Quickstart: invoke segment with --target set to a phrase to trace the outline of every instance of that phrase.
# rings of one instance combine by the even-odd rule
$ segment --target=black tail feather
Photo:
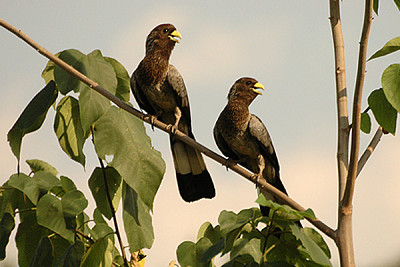
[[[209,173],[206,168],[203,172],[198,175],[188,174],[183,175],[176,172],[177,181],[180,194],[184,201],[188,202],[192,202],[198,200],[202,198],[206,198],[210,199],[215,197],[215,189]]]

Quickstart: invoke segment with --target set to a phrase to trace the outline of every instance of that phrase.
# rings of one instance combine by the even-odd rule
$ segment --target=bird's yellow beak
[[[255,83],[251,89],[256,93],[260,95],[262,95],[262,93],[256,89],[259,89],[264,90],[264,86],[260,83],[257,82],[256,85]]]
[[[182,38],[182,37],[180,33],[176,30],[175,30],[171,33],[170,33],[168,37],[173,41],[179,43],[180,43],[178,39],[175,38],[183,39]]]

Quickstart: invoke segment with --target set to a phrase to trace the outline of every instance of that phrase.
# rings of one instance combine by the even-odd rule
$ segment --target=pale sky
[[[171,1],[69,2],[49,1],[31,2],[6,0],[1,2],[0,17],[23,31],[54,54],[70,47],[88,53],[99,48],[104,55],[118,59],[131,74],[144,55],[144,43],[147,35],[156,25],[168,22],[174,24],[184,39],[173,51],[171,61],[178,69],[185,80],[189,95],[194,133],[198,141],[213,150],[219,152],[213,140],[212,129],[219,113],[225,107],[227,92],[236,79],[245,76],[254,77],[265,86],[265,93],[253,102],[250,110],[261,118],[271,134],[281,167],[281,177],[290,196],[307,208],[312,208],[318,217],[332,228],[336,228],[337,181],[336,174],[336,112],[333,57],[328,1],[315,0],[249,1]],[[176,259],[176,247],[185,240],[196,241],[197,231],[203,222],[210,221],[215,225],[221,210],[239,211],[255,205],[256,193],[254,185],[212,160],[205,160],[216,186],[217,198],[188,204],[179,198],[167,136],[157,130],[146,129],[156,149],[160,150],[167,165],[167,171],[155,200],[153,222],[155,237],[153,248],[147,251],[146,266],[167,266],[170,261]],[[400,189],[399,173],[400,139],[386,134],[357,180],[354,202],[354,235],[356,262],[359,266],[387,266],[400,256],[400,228],[392,222],[400,221],[400,202],[398,197]],[[40,74],[48,61],[6,30],[0,28],[0,75],[2,95],[0,101],[3,111],[0,115],[0,149],[3,155],[0,164],[1,184],[16,172],[16,161],[8,145],[6,135],[26,105],[45,84]],[[22,171],[29,172],[24,160],[37,158],[48,162],[57,168],[60,173],[73,179],[91,202],[86,212],[91,216],[94,205],[86,182],[97,163],[91,143],[87,142],[84,150],[87,156],[86,169],[69,159],[62,151],[53,132],[54,111],[50,110],[44,126],[38,131],[25,137],[22,148]],[[346,54],[348,93],[351,102],[355,80],[356,66],[363,11],[362,1],[341,1]],[[374,15],[368,51],[369,56],[391,39],[399,36],[400,14],[392,1],[381,1],[379,16]],[[368,62],[362,110],[366,107],[366,99],[371,91],[381,86],[380,79],[383,70],[399,58],[399,53]],[[16,264],[17,254],[13,238],[7,252],[7,259],[0,264]],[[324,236],[330,247],[334,266],[338,265],[337,250],[333,242]],[[363,135],[361,147],[362,152],[373,135]]]

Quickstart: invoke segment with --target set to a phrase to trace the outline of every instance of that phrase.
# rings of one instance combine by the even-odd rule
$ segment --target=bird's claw
[[[260,174],[253,174],[251,177],[252,180],[255,180],[256,188],[260,185],[259,184],[261,176]]]
[[[177,126],[169,124],[170,125],[167,125],[166,129],[170,134],[170,135],[174,136],[176,134],[177,130]]]
[[[149,114],[142,114],[141,117],[142,120],[145,120],[147,117],[150,121],[150,124],[153,131],[154,131],[154,123],[157,118],[156,116]]]

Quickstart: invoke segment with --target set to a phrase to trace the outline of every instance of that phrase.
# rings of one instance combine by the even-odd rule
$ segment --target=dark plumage
[[[287,193],[280,179],[279,172],[279,163],[269,134],[265,126],[259,118],[249,112],[249,106],[258,94],[262,94],[256,89],[264,89],[263,85],[259,83],[254,78],[241,78],[234,83],[229,92],[227,104],[221,113],[214,127],[214,138],[217,145],[223,154],[253,172],[287,195]],[[280,201],[271,194],[265,194],[265,198],[278,202]],[[261,207],[262,214],[268,217],[269,207]]]
[[[166,124],[172,125],[189,136],[194,138],[191,127],[191,122],[189,102],[186,88],[182,77],[178,71],[174,66],[169,64],[169,59],[172,51],[181,36],[174,26],[170,24],[163,24],[154,28],[147,37],[146,44],[146,54],[132,75],[131,80],[131,88],[134,96],[141,109],[145,110],[148,114],[153,115]],[[182,142],[175,140],[172,136],[170,139],[171,149],[175,167],[178,186],[180,194],[185,201],[190,202],[198,200],[202,198],[213,198],[215,195],[215,190],[210,175],[207,170],[201,153]]]

